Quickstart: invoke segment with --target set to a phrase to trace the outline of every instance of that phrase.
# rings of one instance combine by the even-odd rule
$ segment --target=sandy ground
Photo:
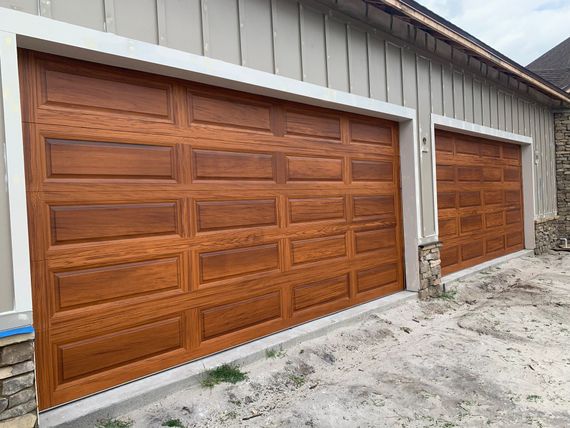
[[[358,325],[342,329],[281,352],[276,358],[269,358],[241,368],[248,373],[248,380],[234,385],[222,384],[210,389],[198,386],[182,391],[123,417],[134,422],[134,427],[159,427],[168,419],[178,419],[187,427],[460,427],[496,426],[505,427],[570,427],[570,253],[553,253],[539,258],[524,257],[490,269],[447,287],[458,292],[448,299],[439,298],[428,302],[410,301],[399,307],[370,316]]]

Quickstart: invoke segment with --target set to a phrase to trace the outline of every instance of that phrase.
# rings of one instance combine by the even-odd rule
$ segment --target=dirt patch
[[[277,358],[269,358],[244,367],[249,379],[236,385],[222,384],[208,390],[196,386],[177,393],[124,416],[133,421],[136,427],[158,427],[169,419],[178,419],[187,427],[367,427],[388,426],[411,427],[496,426],[570,427],[570,253],[516,259],[455,283],[450,288],[449,298],[426,302],[412,301],[386,312],[371,315],[358,325],[336,331],[281,352]]]

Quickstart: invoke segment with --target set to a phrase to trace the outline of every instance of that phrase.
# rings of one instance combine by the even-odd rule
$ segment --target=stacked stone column
[[[0,338],[0,428],[32,428],[37,426],[37,411],[34,364],[34,339],[33,334],[24,334]]]
[[[570,238],[570,110],[554,113],[554,126],[556,153],[556,168],[557,190],[558,216],[559,214],[558,229],[560,238]]]
[[[441,261],[440,252],[441,244],[437,242],[418,247],[419,248],[420,282],[419,299],[426,299],[437,296],[441,293],[442,286],[441,277]]]

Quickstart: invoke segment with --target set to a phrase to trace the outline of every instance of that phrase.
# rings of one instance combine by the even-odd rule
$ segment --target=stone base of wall
[[[419,247],[420,280],[420,286],[419,295],[420,299],[427,299],[438,295],[442,292],[441,271],[441,266],[440,249],[441,245],[438,241],[437,243],[429,244]]]
[[[536,244],[534,251],[536,255],[544,254],[558,245],[559,239],[559,218],[549,219],[550,220],[535,221],[535,238]]]
[[[559,238],[570,238],[570,109],[554,114],[554,125],[556,156],[557,199],[559,220]]]
[[[0,428],[31,428],[36,427],[38,422],[36,395],[34,363],[34,334],[24,334],[0,338]]]

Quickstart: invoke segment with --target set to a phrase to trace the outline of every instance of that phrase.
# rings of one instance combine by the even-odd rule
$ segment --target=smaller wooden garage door
[[[443,245],[441,254],[443,275],[448,274],[524,248],[521,155],[520,146],[438,131],[436,135],[439,235]]]

